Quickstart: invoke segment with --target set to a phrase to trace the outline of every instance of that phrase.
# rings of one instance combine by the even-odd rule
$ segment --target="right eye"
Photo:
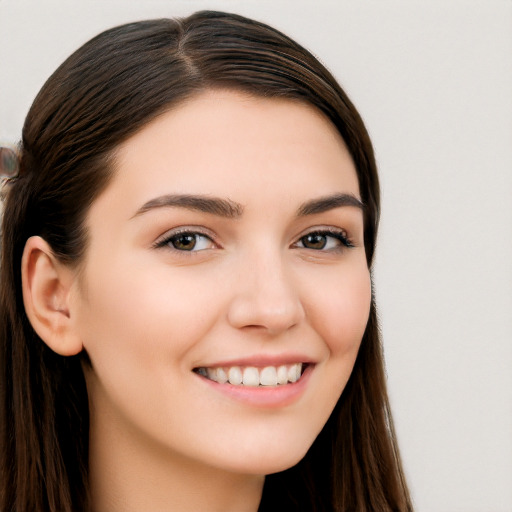
[[[156,243],[156,247],[169,247],[175,250],[185,252],[196,252],[208,249],[214,248],[215,245],[211,238],[201,233],[190,231],[184,231],[175,233],[168,235],[164,238]]]

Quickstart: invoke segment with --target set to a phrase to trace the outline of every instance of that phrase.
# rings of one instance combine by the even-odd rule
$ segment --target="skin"
[[[359,198],[358,182],[352,159],[334,126],[314,108],[291,100],[258,98],[231,91],[207,91],[163,114],[122,145],[117,152],[115,177],[88,212],[89,245],[80,272],[68,274],[65,282],[68,329],[90,357],[93,367],[85,369],[91,409],[90,464],[94,511],[257,511],[265,475],[291,467],[303,457],[327,420],[350,375],[368,318],[371,289],[363,242],[363,213],[357,206],[339,206],[316,213],[296,215],[302,204],[339,193]],[[263,405],[230,396],[192,370],[228,361],[261,358],[267,361],[280,360],[309,362],[309,374],[298,395],[284,404]],[[170,193],[216,197],[237,205],[235,218],[181,206],[155,206],[154,199]],[[200,234],[193,251],[179,250],[165,241],[179,229]],[[352,246],[347,248],[329,233],[313,248],[305,235],[327,229],[348,237]],[[32,276],[42,264],[27,265]]]

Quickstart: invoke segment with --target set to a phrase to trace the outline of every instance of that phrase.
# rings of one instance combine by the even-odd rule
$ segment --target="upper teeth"
[[[302,373],[302,362],[289,365],[273,366],[269,366],[261,368],[253,367],[240,367],[238,366],[228,367],[206,368],[202,367],[195,370],[200,374],[209,379],[222,384],[227,383],[234,385],[257,386],[273,386],[296,382],[300,377]]]

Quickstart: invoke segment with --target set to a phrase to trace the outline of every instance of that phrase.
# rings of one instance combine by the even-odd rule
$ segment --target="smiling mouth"
[[[297,382],[301,377],[308,364],[304,363],[295,363],[293,364],[274,366],[267,366],[260,368],[252,366],[212,367],[214,368],[201,367],[195,368],[194,372],[212,381],[222,384],[230,384],[236,386],[247,386],[254,387],[263,386],[267,387],[272,386],[280,386]]]

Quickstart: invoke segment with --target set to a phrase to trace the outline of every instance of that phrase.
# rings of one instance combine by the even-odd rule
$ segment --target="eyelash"
[[[320,252],[338,252],[346,248],[353,248],[354,245],[344,230],[329,228],[324,228],[311,231],[301,236],[298,241],[293,244],[296,248],[298,243],[303,244],[297,248],[302,248]],[[209,240],[212,244],[216,243],[213,237],[201,231],[185,228],[166,235],[154,243],[154,248],[168,248],[177,252],[184,253],[196,253],[206,249],[194,250],[198,238],[201,237]],[[316,249],[304,246],[304,238],[314,236],[329,238],[333,238],[341,244],[334,248],[325,249],[323,248]],[[188,236],[195,237],[195,243],[191,250],[179,249],[174,246],[178,237]]]
[[[175,242],[179,236],[183,237],[188,235],[195,237],[197,244],[197,238],[201,237],[207,239],[212,243],[215,244],[215,241],[212,236],[205,233],[196,229],[184,228],[170,233],[165,235],[154,243],[154,248],[168,248],[177,252],[184,253],[188,252],[191,253],[199,252],[205,249],[195,250],[191,250],[179,249],[173,246],[173,239]]]
[[[295,243],[296,246],[299,242],[303,244],[303,247],[298,247],[315,251],[322,252],[337,252],[341,251],[345,248],[353,248],[354,245],[344,230],[332,228],[322,228],[311,231],[300,237],[298,242]],[[340,245],[334,248],[324,249],[325,248],[316,249],[305,247],[303,240],[307,237],[311,236],[316,236],[329,238],[333,238],[340,242]]]

